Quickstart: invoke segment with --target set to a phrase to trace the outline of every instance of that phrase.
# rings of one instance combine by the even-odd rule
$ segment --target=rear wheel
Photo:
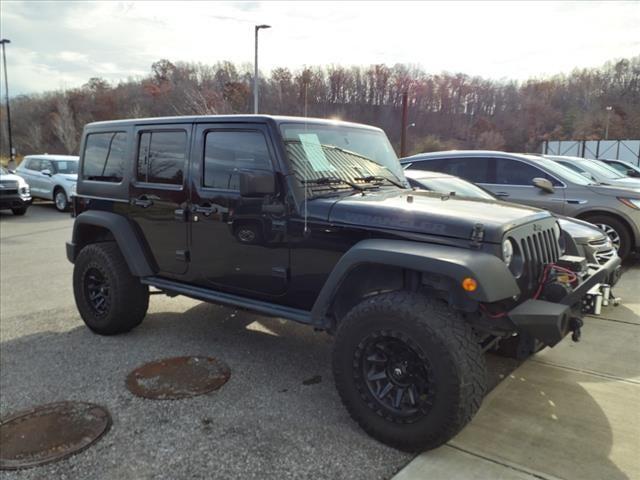
[[[478,409],[486,391],[486,372],[483,355],[476,337],[471,329],[457,313],[444,304],[415,293],[405,292],[392,292],[367,299],[352,309],[342,322],[337,332],[333,358],[333,371],[338,392],[351,415],[367,433],[382,442],[402,450],[413,451],[435,448],[449,440],[467,424]]]
[[[62,188],[57,188],[54,193],[54,201],[55,207],[58,211],[63,212],[67,211],[69,204],[67,196],[65,192]]]
[[[17,207],[11,209],[12,213],[17,216],[21,216],[25,215],[27,211],[27,207]]]
[[[614,217],[607,215],[593,215],[585,218],[585,220],[595,225],[606,233],[622,259],[626,258],[630,252],[632,243],[631,236],[627,228],[623,223],[623,222]]]
[[[94,332],[105,335],[109,335],[127,332],[141,323],[148,308],[149,296],[148,287],[140,283],[139,279],[131,275],[127,265],[117,245],[113,242],[105,242],[90,245],[82,249],[75,263],[73,277],[75,301],[81,316],[87,326]]]

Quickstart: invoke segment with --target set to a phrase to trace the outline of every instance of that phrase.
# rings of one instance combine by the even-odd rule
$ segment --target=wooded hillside
[[[410,153],[448,148],[486,148],[513,151],[533,151],[543,139],[603,139],[607,114],[610,115],[609,139],[640,138],[640,56],[609,63],[598,69],[577,70],[570,74],[518,82],[507,80],[496,81],[462,74],[429,74],[418,68],[406,65],[357,67],[314,67],[296,71],[278,67],[260,81],[260,111],[268,114],[305,115],[316,117],[332,117],[381,126],[397,147],[400,137],[401,97],[404,90],[409,92],[410,105],[408,139]],[[252,66],[221,62],[214,65],[175,63],[161,59],[152,65],[149,76],[112,85],[99,78],[92,78],[81,88],[13,98],[11,103],[14,143],[19,155],[34,153],[76,153],[83,125],[92,121],[124,118],[173,115],[251,113],[252,104]],[[2,108],[2,156],[7,155],[5,112]],[[608,114],[606,106],[614,107]]]

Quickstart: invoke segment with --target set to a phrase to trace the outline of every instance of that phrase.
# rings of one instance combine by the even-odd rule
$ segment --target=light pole
[[[605,136],[605,140],[608,140],[609,131],[610,115],[612,110],[612,106],[606,106],[607,115],[606,119]]]
[[[2,48],[3,66],[4,68],[5,86],[6,106],[7,114],[8,138],[9,142],[9,151],[10,155],[9,168],[11,169],[15,168],[15,152],[13,148],[12,139],[11,121],[10,108],[9,98],[8,81],[6,61],[5,48],[5,44],[11,43],[9,39],[1,39],[0,42]]]
[[[255,50],[254,73],[254,114],[258,114],[258,87],[259,83],[258,60],[258,33],[260,29],[267,29],[272,27],[269,25],[261,24],[263,25],[255,25]]]

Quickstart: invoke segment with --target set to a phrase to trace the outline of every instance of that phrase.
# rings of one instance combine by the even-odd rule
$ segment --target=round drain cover
[[[185,398],[203,394],[218,389],[227,382],[230,376],[230,369],[225,363],[210,357],[199,357],[178,357],[151,362],[140,367],[129,374],[126,381],[127,388],[135,395],[146,398],[168,400]]]
[[[104,408],[95,404],[80,402],[59,402],[45,405],[11,415],[0,421],[0,469],[9,470],[31,467],[60,460],[83,450],[95,442],[108,431],[111,425],[110,413]]]

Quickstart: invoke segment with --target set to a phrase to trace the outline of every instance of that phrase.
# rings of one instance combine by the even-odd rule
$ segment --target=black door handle
[[[145,195],[144,195],[132,200],[133,205],[142,207],[143,208],[147,208],[153,205],[154,202]]]
[[[497,192],[496,191],[495,196],[500,197],[509,197],[509,194],[506,192]]]
[[[209,203],[205,203],[201,205],[194,205],[192,209],[193,213],[200,213],[206,216],[209,216],[214,213],[217,213],[218,209],[217,207],[213,206]]]

